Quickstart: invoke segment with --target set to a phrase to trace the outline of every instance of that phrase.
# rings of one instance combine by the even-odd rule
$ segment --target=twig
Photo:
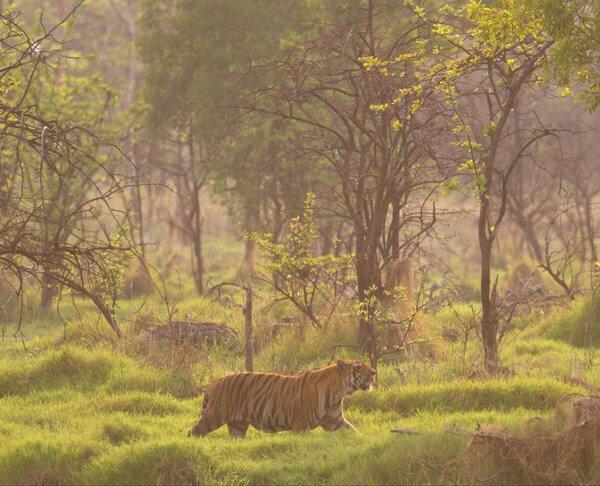
[[[421,464],[435,472],[445,478],[449,480],[449,484],[459,484],[451,478],[438,468],[428,463],[423,460],[420,460]]]
[[[421,435],[421,432],[415,430],[409,429],[393,428],[389,431],[393,433],[398,433],[406,435]]]
[[[507,470],[506,468],[503,468],[490,477],[489,478],[481,479],[475,478],[476,481],[480,483],[484,483],[489,482],[497,478],[499,475],[504,473],[508,471]]]
[[[331,348],[333,349],[333,353],[329,361],[329,364],[332,364],[335,359],[336,354],[338,349],[340,348],[359,349],[360,349],[364,352],[366,349],[366,347],[362,345],[350,345],[352,344],[344,345],[340,344],[336,344]]]

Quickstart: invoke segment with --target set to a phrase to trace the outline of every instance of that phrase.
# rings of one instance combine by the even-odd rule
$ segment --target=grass
[[[491,410],[500,411],[509,411],[516,408],[527,408],[537,410],[552,410],[559,399],[571,392],[585,390],[574,390],[571,386],[547,379],[519,378],[488,381],[457,381],[440,384],[395,386],[370,394],[361,394],[351,397],[348,404],[366,411],[383,410],[390,410],[402,415],[406,415],[425,410],[443,412]]]
[[[479,349],[474,336],[463,351],[462,343],[445,341],[442,332],[455,315],[446,310],[423,319],[436,354],[430,358],[403,356],[384,361],[378,370],[380,387],[369,393],[359,393],[346,401],[346,416],[358,432],[327,433],[319,429],[304,434],[266,434],[250,428],[246,440],[231,440],[225,426],[204,438],[187,438],[187,433],[200,416],[202,398],[200,388],[213,379],[244,368],[241,350],[152,348],[142,330],[165,320],[156,299],[138,313],[139,299],[124,302],[119,310],[125,338],[119,343],[88,308],[80,319],[70,321],[65,330],[58,320],[27,321],[23,328],[30,337],[26,348],[7,339],[0,347],[0,484],[423,484],[474,483],[479,477],[461,459],[470,439],[452,432],[474,431],[479,426],[501,426],[518,436],[533,421],[552,419],[555,405],[568,394],[589,392],[563,380],[564,375],[576,374],[592,384],[600,385],[600,369],[594,366],[589,344],[583,348],[579,334],[585,321],[595,330],[597,301],[585,300],[538,323],[533,321],[523,333],[509,336],[501,350],[502,362],[513,373],[503,379],[468,379],[472,364],[477,362]],[[350,311],[340,307],[326,330],[288,330],[275,338],[262,340],[255,361],[258,370],[291,373],[325,365],[332,359],[334,344],[353,344],[355,325]],[[189,297],[179,303],[177,315],[228,323],[242,332],[241,312],[236,308],[225,309],[205,299]],[[257,301],[257,327],[291,311],[283,305],[264,314],[266,302]],[[390,433],[396,427],[420,431],[414,436]],[[600,480],[600,459],[593,466],[592,482]],[[352,349],[339,349],[335,357],[355,357]],[[465,303],[457,309],[466,316],[470,310]]]
[[[595,296],[579,300],[571,304],[569,311],[555,318],[550,318],[546,324],[545,336],[549,338],[563,341],[579,347],[596,346],[600,346],[600,293],[596,293]]]
[[[516,431],[534,417],[549,417],[556,401],[563,395],[583,390],[546,378],[514,378],[484,381],[457,380],[447,383],[413,384],[401,385],[397,375],[384,364],[380,388],[370,393],[359,393],[347,401],[346,415],[359,432],[328,433],[318,430],[296,435],[289,433],[271,435],[251,429],[244,440],[230,439],[225,427],[202,439],[186,437],[201,411],[201,397],[191,397],[172,383],[172,371],[158,369],[143,360],[124,355],[122,351],[73,345],[33,353],[14,350],[0,359],[0,444],[0,484],[292,484],[305,483],[354,484],[373,483],[382,484],[447,483],[447,475],[460,480],[461,468],[440,474],[439,466],[455,458],[467,444],[466,438],[445,433],[446,429],[474,430],[477,424],[497,424]],[[423,434],[415,437],[389,433],[392,427],[415,429]]]

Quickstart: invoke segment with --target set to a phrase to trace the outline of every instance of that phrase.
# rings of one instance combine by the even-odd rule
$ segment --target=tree
[[[560,83],[569,87],[574,80],[581,89],[579,95],[587,101],[591,110],[595,110],[600,104],[600,6],[596,0],[527,0],[526,4],[536,11],[541,20],[548,37],[552,39],[554,44],[550,52],[549,73]]]
[[[0,42],[5,50],[0,77],[1,94],[0,101],[0,148],[1,152],[0,207],[3,217],[0,227],[0,270],[4,279],[13,285],[16,295],[22,297],[30,280],[90,298],[116,333],[121,335],[113,314],[120,283],[123,257],[132,250],[127,233],[127,222],[114,203],[115,199],[121,203],[126,181],[111,170],[105,159],[111,148],[91,132],[59,117],[52,119],[44,116],[45,108],[36,98],[36,90],[45,84],[40,67],[45,65],[52,51],[54,26],[33,39],[20,25],[18,12],[0,15]]]
[[[135,7],[132,0],[99,0],[93,3],[85,2],[72,12],[67,10],[65,0],[45,0],[39,3],[28,0],[18,0],[14,3],[16,8],[23,12],[22,19],[30,31],[36,34],[44,29],[38,21],[62,23],[53,35],[57,41],[53,46],[54,52],[47,54],[47,64],[51,69],[39,74],[37,83],[32,84],[31,94],[44,117],[70,119],[105,139],[118,142],[133,163],[118,165],[124,176],[135,176],[135,182],[126,189],[134,196],[126,199],[127,213],[133,224],[130,236],[143,243],[143,222],[141,204],[141,195],[143,189],[140,158],[139,137],[133,140],[134,117],[125,115],[132,105],[139,78],[133,45]],[[52,305],[57,289],[53,286],[43,284],[41,295],[42,308],[48,311]],[[68,192],[62,195],[58,205],[77,204],[79,192],[85,192],[85,188],[81,186],[80,191]],[[108,155],[104,148],[89,144],[86,150],[100,157]],[[91,38],[95,40],[91,43],[87,41]],[[145,250],[142,244],[141,253]]]
[[[308,0],[290,0],[274,3],[268,0],[253,2],[227,0],[209,1],[172,0],[168,1],[146,0],[141,3],[138,47],[145,66],[144,98],[147,103],[149,124],[167,151],[171,140],[185,140],[195,145],[195,160],[186,159],[185,170],[177,165],[181,162],[168,155],[156,157],[159,166],[174,177],[174,173],[183,174],[184,182],[174,183],[179,195],[180,214],[192,214],[199,205],[197,195],[208,186],[245,230],[268,232],[279,238],[289,219],[301,212],[304,195],[313,188],[316,172],[309,162],[289,156],[290,125],[283,121],[239,120],[239,112],[228,105],[231,100],[263,80],[244,73],[250,64],[276,56],[282,47],[304,35],[332,2],[316,2]],[[192,246],[200,248],[200,227],[182,221],[177,224],[194,233],[186,237]],[[187,191],[184,184],[192,184],[198,191]]]
[[[252,239],[262,251],[267,262],[264,266],[265,271],[255,277],[265,282],[279,295],[278,300],[286,300],[290,302],[307,317],[316,328],[320,329],[326,324],[320,314],[324,304],[333,304],[339,286],[343,286],[345,275],[352,255],[335,256],[328,254],[315,257],[316,223],[314,213],[315,195],[309,192],[306,197],[303,214],[290,220],[289,231],[281,243],[274,242],[271,234],[253,234]]]
[[[447,6],[441,17],[427,19],[424,13],[415,10],[418,15],[431,26],[442,49],[447,49],[449,59],[440,64],[446,74],[437,87],[447,95],[447,101],[454,113],[456,139],[454,143],[460,156],[461,151],[467,154],[458,167],[458,172],[467,176],[469,186],[479,203],[478,232],[481,272],[481,302],[482,306],[481,327],[485,367],[488,372],[495,372],[498,364],[498,331],[499,327],[497,279],[493,283],[491,271],[493,249],[509,205],[510,183],[517,169],[534,156],[539,142],[554,133],[544,126],[535,110],[535,103],[524,104],[523,92],[534,89],[551,43],[544,35],[539,18],[519,1],[504,0],[488,8],[482,2],[472,1],[457,11]]]
[[[372,0],[364,4],[357,3],[348,7],[333,25],[321,27],[313,40],[292,47],[275,61],[258,66],[257,70],[269,84],[246,98],[238,106],[252,114],[261,114],[270,119],[282,119],[292,124],[299,135],[295,140],[296,154],[321,160],[329,177],[317,193],[331,213],[351,226],[353,234],[359,300],[372,299],[373,287],[378,298],[383,295],[382,270],[390,260],[413,251],[435,222],[435,206],[428,203],[435,183],[434,167],[428,161],[428,152],[436,135],[434,120],[439,115],[438,105],[432,95],[434,86],[422,80],[424,50],[420,48],[419,24],[401,20],[406,12],[399,2],[377,2]],[[370,316],[360,316],[359,343],[368,349],[377,346],[378,337]],[[374,307],[368,306],[369,312],[377,312]]]

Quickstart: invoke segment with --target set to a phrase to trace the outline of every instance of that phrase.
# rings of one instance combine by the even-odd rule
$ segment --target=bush
[[[357,324],[354,316],[350,317],[340,312],[337,318],[331,321],[325,329],[304,328],[301,332],[293,329],[284,331],[276,338],[275,342],[264,348],[256,360],[258,369],[287,374],[294,374],[313,368],[325,366],[334,355],[334,345],[355,345]],[[336,358],[360,358],[360,351],[341,347],[335,353]]]

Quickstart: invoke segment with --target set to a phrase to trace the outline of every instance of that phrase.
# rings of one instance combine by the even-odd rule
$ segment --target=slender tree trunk
[[[586,230],[588,242],[590,249],[590,287],[593,291],[595,278],[594,271],[594,267],[598,259],[597,251],[595,241],[594,226],[593,222],[592,199],[586,193],[585,198],[584,209]]]
[[[195,172],[193,164],[197,163],[195,155],[193,124],[190,119],[189,125],[188,142],[189,157],[191,165],[190,175],[193,179],[185,184],[189,187],[191,187],[188,191],[192,200],[191,202],[192,206],[190,215],[192,247],[193,254],[192,257],[192,271],[197,292],[200,296],[204,290],[203,278],[204,274],[204,270],[202,250],[202,221],[201,204],[200,199],[203,182]]]
[[[57,294],[55,286],[52,283],[52,279],[49,274],[50,270],[49,268],[44,268],[44,272],[42,278],[41,302],[40,303],[42,312],[46,314],[50,313],[52,306],[52,301]],[[58,62],[56,70],[55,83],[58,87],[62,82],[64,66],[63,56],[59,55],[58,58]],[[65,0],[55,0],[59,22],[63,20],[67,14]],[[65,27],[61,26],[58,30],[56,36],[57,40],[61,43],[64,41],[66,34]]]
[[[244,308],[245,336],[245,364],[247,372],[254,372],[253,347],[253,321],[252,316],[253,310],[252,293],[251,286],[248,284],[246,288],[246,302]]]
[[[355,267],[357,279],[358,295],[359,302],[364,302],[368,297],[368,290],[371,286],[370,272],[368,271],[367,264],[366,246],[361,236],[360,238],[357,233],[356,250],[356,258]],[[370,333],[371,322],[367,315],[363,312],[361,312],[359,321],[358,344],[364,346],[368,346]]]
[[[320,232],[322,244],[321,251],[321,255],[327,255],[331,253],[333,248],[334,231],[333,222],[328,220],[325,225],[321,228]]]
[[[55,285],[52,282],[52,280],[49,274],[49,270],[45,268],[42,278],[42,284],[41,299],[40,304],[42,312],[47,315],[51,312],[53,300],[57,294]]]
[[[382,288],[376,256],[376,248],[369,249],[367,242],[364,240],[364,236],[357,231],[357,245],[356,268],[358,291],[358,297],[360,302],[366,302],[375,292],[375,296],[379,301]],[[375,315],[377,303],[373,306],[368,306],[360,316],[359,323],[358,344],[364,347],[369,357],[370,361],[372,367],[376,368],[378,359],[377,334],[377,330],[375,326]]]
[[[494,233],[488,235],[488,216],[489,199],[487,196],[490,192],[491,182],[490,178],[491,172],[488,165],[486,176],[489,173],[485,189],[481,196],[481,203],[479,217],[478,231],[481,262],[481,296],[482,312],[481,329],[484,353],[484,364],[485,370],[489,373],[494,373],[497,367],[498,361],[498,344],[497,340],[498,322],[491,284],[491,275],[492,247],[494,239]]]
[[[195,204],[193,220],[192,222],[193,226],[193,273],[196,289],[199,295],[203,294],[204,288],[203,280],[204,274],[204,269],[202,247],[202,223],[200,211],[199,194],[196,194],[195,199],[196,200]]]
[[[521,227],[533,257],[534,257],[537,262],[543,262],[543,253],[539,242],[535,234],[532,221],[525,221]]]
[[[145,261],[145,249],[144,226],[143,200],[142,196],[141,173],[137,157],[137,145],[132,141],[132,163],[134,167],[136,185],[134,188],[134,192],[138,226],[138,231],[139,243],[142,257]]]
[[[392,220],[390,226],[390,244],[391,258],[395,259],[399,258],[400,254],[400,205],[398,199],[394,198],[392,202]]]
[[[491,286],[491,256],[492,258],[491,244],[487,243],[481,246],[481,291],[482,313],[482,322],[481,326],[484,352],[484,364],[486,371],[491,373],[496,370],[498,362],[498,344],[497,340],[498,324],[497,316],[494,303],[493,292]]]

